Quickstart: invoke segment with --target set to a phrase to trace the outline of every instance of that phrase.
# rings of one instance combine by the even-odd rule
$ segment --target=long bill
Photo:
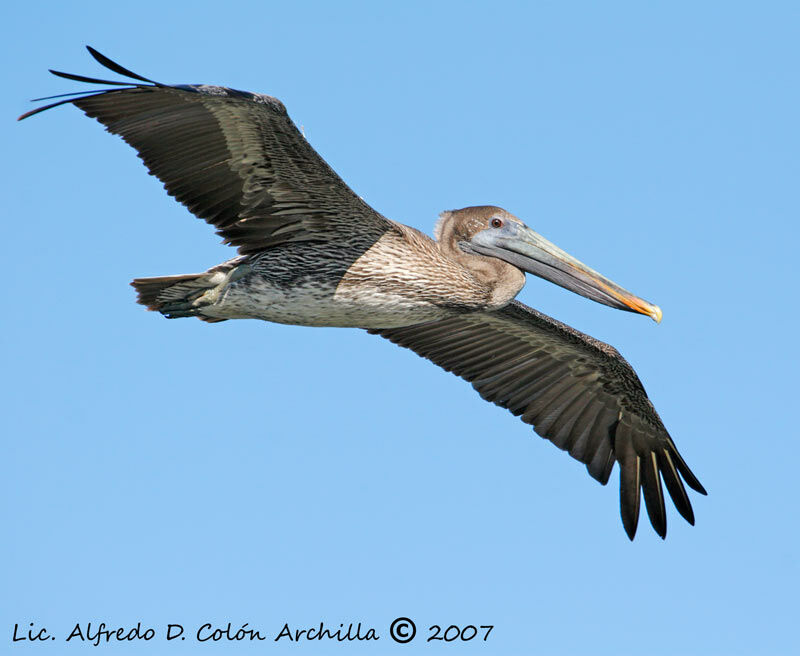
[[[538,276],[592,300],[614,308],[648,315],[659,324],[663,314],[659,307],[631,293],[587,266],[523,224],[507,221],[502,228],[484,230],[476,234],[466,245],[474,252],[504,260],[531,274]]]

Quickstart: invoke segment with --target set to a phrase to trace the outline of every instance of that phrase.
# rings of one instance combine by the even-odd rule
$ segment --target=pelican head
[[[436,235],[440,242],[447,240],[467,254],[499,259],[523,271],[540,277],[597,302],[619,309],[647,315],[659,323],[663,314],[659,307],[636,296],[579,261],[531,229],[518,218],[505,210],[495,206],[471,207],[444,213],[436,229]]]

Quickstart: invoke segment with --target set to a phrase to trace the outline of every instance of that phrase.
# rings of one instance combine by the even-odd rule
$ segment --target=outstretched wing
[[[577,331],[514,300],[500,311],[465,314],[442,320],[398,328],[369,331],[413,351],[470,382],[483,398],[510,410],[546,438],[586,465],[591,476],[606,485],[615,461],[619,462],[621,514],[624,527],[631,540],[636,532],[642,490],[651,524],[662,538],[666,536],[666,517],[661,478],[679,512],[690,524],[694,524],[693,510],[681,479],[697,492],[706,493],[678,452],[633,369],[614,348]]]
[[[70,102],[103,124],[109,132],[117,134],[136,149],[150,172],[161,180],[168,192],[197,216],[214,225],[226,243],[237,246],[240,254],[250,254],[286,241],[348,241],[369,246],[394,225],[362,201],[322,159],[299,132],[280,101],[269,96],[209,85],[163,85],[131,72],[89,47],[92,57],[111,70],[141,83],[116,82],[54,71],[54,75],[78,81],[119,87],[83,93],[28,112],[21,119],[56,106]]]

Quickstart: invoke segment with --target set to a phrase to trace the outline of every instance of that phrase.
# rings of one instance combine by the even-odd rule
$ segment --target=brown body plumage
[[[237,247],[240,255],[203,273],[134,280],[140,302],[170,318],[193,316],[211,322],[247,317],[300,325],[361,327],[403,346],[471,382],[483,398],[506,408],[584,464],[591,475],[605,485],[615,462],[619,463],[622,520],[629,537],[635,534],[642,490],[651,523],[662,538],[667,533],[662,479],[680,514],[692,524],[695,518],[682,481],[701,493],[706,492],[681,458],[633,370],[616,350],[513,300],[524,284],[526,271],[538,275],[594,300],[621,309],[643,313],[660,321],[661,311],[598,274],[545,240],[514,216],[494,205],[443,212],[435,231],[436,240],[378,214],[349,189],[301,136],[278,99],[214,86],[166,86],[137,75],[90,49],[101,65],[142,83],[106,81],[55,72],[59,77],[117,87],[52,103],[20,118],[66,102],[74,104],[135,147],[148,169],[163,182],[168,193],[215,227],[226,242]]]

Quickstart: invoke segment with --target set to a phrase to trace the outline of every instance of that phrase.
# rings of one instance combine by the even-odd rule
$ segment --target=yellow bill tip
[[[653,304],[650,309],[649,315],[656,323],[660,323],[662,319],[663,314],[661,308]]]

